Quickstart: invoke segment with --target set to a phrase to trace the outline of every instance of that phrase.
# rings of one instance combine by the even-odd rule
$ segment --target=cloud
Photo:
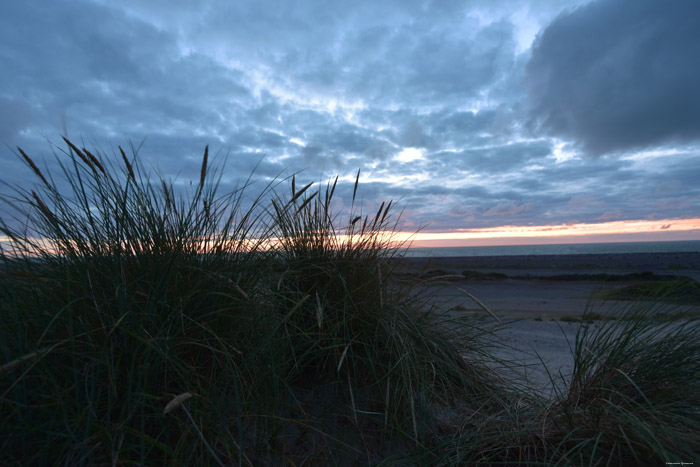
[[[600,222],[620,219],[623,215],[622,211],[620,210],[615,210],[613,211],[607,211],[597,218],[595,220]]]
[[[700,2],[693,0],[676,0],[670,3],[651,0],[598,0],[557,17],[538,37],[533,48],[526,75],[532,127],[560,137],[577,140],[588,154],[595,155],[677,143],[700,141],[700,63],[697,58],[700,47],[700,29],[696,20],[700,17]]]
[[[433,153],[431,166],[434,171],[444,171],[458,169],[467,172],[489,174],[515,171],[528,165],[540,162],[550,154],[551,150],[549,141],[537,141],[533,142],[514,142],[507,144],[467,149],[460,151],[448,151]]]
[[[19,132],[25,128],[32,120],[32,111],[30,106],[20,100],[8,98],[0,96],[0,106],[3,110],[0,113],[0,141],[12,144]]]
[[[46,139],[58,143],[62,133],[110,153],[118,145],[141,144],[146,165],[184,181],[198,178],[203,148],[208,143],[212,154],[228,155],[221,187],[231,187],[253,171],[263,184],[276,176],[298,173],[298,183],[316,181],[339,173],[338,198],[348,202],[357,169],[362,168],[363,198],[368,205],[389,198],[406,207],[405,221],[437,230],[461,228],[588,221],[618,212],[621,219],[700,216],[700,152],[688,147],[618,157],[580,158],[580,147],[616,149],[689,140],[681,120],[693,112],[659,113],[661,98],[684,92],[689,110],[696,102],[678,72],[692,42],[677,39],[694,36],[681,27],[663,35],[667,5],[642,3],[640,7],[618,0],[572,10],[555,20],[563,9],[588,0],[528,0],[515,7],[509,0],[468,0],[451,2],[359,0],[348,7],[321,0],[294,2],[267,0],[252,2],[161,0],[148,1],[60,0],[53,2],[10,2],[0,17],[0,144],[22,147],[40,163],[55,168]],[[655,136],[656,126],[632,141],[625,125],[634,128],[648,116],[670,121],[678,131]],[[5,179],[22,183],[32,175],[8,150],[0,154]],[[615,114],[601,94],[608,82],[632,76],[635,84],[614,95]],[[619,17],[623,5],[637,25],[649,10],[656,12],[649,26],[634,35]],[[665,67],[661,78],[633,74],[650,67],[640,49]],[[576,211],[566,205],[577,195],[595,194],[597,204],[580,199]],[[600,106],[607,116],[603,126],[588,106]],[[562,98],[580,104],[570,111],[557,104]],[[656,90],[654,82],[675,84],[673,89]],[[528,49],[537,31],[546,25],[533,49]],[[630,95],[642,111],[629,107]],[[695,67],[685,64],[692,78]],[[577,54],[567,63],[570,50]]]
[[[503,202],[496,205],[492,207],[486,211],[481,214],[485,217],[504,216],[511,216],[525,212],[530,211],[533,206],[529,203],[519,204],[518,202],[510,200],[512,201]]]
[[[600,202],[597,197],[589,193],[579,194],[572,197],[566,205],[566,209],[572,212],[576,212],[593,208],[600,208],[605,206],[605,203]]]

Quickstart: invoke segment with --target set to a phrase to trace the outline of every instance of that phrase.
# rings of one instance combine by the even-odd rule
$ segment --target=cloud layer
[[[580,142],[587,153],[597,155],[615,151],[635,150],[662,145],[674,145],[699,141],[700,133],[700,62],[697,58],[700,47],[700,29],[696,20],[700,17],[700,3],[693,0],[662,2],[654,0],[599,0],[557,17],[541,34],[533,48],[532,57],[527,67],[527,83],[533,107],[533,118],[539,126],[553,134]]]
[[[361,167],[367,208],[383,199],[401,199],[406,225],[441,231],[464,228],[700,217],[700,87],[700,66],[692,53],[700,49],[700,34],[692,21],[700,15],[697,1],[664,2],[629,0],[547,2],[468,1],[336,2],[320,1],[192,2],[60,0],[9,3],[0,10],[0,141],[10,148],[18,145],[51,165],[51,146],[64,134],[111,151],[119,144],[143,142],[142,155],[167,176],[197,179],[204,144],[228,156],[225,187],[248,176],[254,168],[261,179],[299,172],[305,182],[340,174],[339,194],[350,195],[356,171]],[[9,149],[0,152],[7,181],[20,182],[31,178]]]

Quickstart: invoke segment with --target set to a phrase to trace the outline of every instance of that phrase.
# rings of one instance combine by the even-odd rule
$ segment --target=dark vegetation
[[[2,221],[2,269],[0,273],[0,465],[152,465],[373,464],[460,465],[489,464],[634,465],[700,461],[700,331],[684,321],[660,323],[650,319],[652,305],[634,306],[600,328],[583,324],[574,346],[576,365],[569,388],[550,400],[498,375],[491,364],[489,332],[473,321],[453,319],[411,282],[396,280],[394,259],[399,250],[387,233],[397,228],[391,202],[368,214],[356,205],[359,171],[348,210],[342,218],[332,210],[337,184],[297,186],[295,177],[263,187],[250,199],[250,180],[229,194],[217,193],[220,170],[211,167],[205,150],[199,183],[190,188],[147,172],[136,156],[120,151],[114,162],[99,151],[95,154],[66,140],[67,148],[58,154],[59,173],[45,173],[20,149],[20,156],[39,180],[35,188],[16,187],[5,203],[15,210],[15,218]]]
[[[680,278],[675,280],[659,282],[634,284],[625,287],[597,292],[597,298],[606,299],[638,301],[639,300],[662,300],[680,304],[696,305],[700,305],[700,283],[694,280],[687,278]]]
[[[693,283],[697,284],[697,281],[684,276],[664,274],[656,274],[652,272],[639,272],[623,274],[603,273],[574,273],[562,274],[530,275],[532,274],[510,276],[504,273],[487,272],[472,270],[465,270],[460,274],[469,280],[504,280],[508,279],[529,280],[554,281],[584,281],[607,282],[670,282],[675,283],[680,282],[684,282],[689,285]],[[436,270],[426,272],[429,275],[439,272],[446,274],[448,271]]]

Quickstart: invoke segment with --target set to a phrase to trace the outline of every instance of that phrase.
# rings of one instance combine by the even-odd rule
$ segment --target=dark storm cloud
[[[693,0],[678,0],[670,2],[651,0],[598,0],[556,18],[537,38],[527,70],[527,84],[531,101],[534,124],[555,135],[578,140],[589,154],[597,155],[614,151],[700,140],[700,62],[697,55],[700,50],[700,2]]]

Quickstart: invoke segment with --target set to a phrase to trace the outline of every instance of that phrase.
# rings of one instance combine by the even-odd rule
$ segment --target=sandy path
[[[539,322],[530,320],[510,321],[496,332],[496,336],[501,346],[494,351],[495,356],[509,363],[509,367],[501,369],[511,380],[525,384],[527,387],[537,389],[543,396],[551,396],[555,386],[561,391],[570,379],[573,368],[574,361],[572,353],[574,346],[579,323],[548,321]]]
[[[568,381],[573,369],[572,351],[579,322],[560,321],[580,317],[588,307],[603,313],[621,304],[612,302],[605,304],[589,302],[588,297],[594,291],[605,288],[606,284],[595,282],[570,282],[525,280],[461,281],[431,288],[428,292],[454,314],[474,316],[489,327],[498,323],[461,290],[466,290],[492,311],[504,323],[495,330],[495,338],[499,344],[493,355],[510,363],[510,368],[501,368],[502,373],[517,383],[522,383],[537,390],[544,396],[550,396],[552,392],[552,377],[559,388],[565,387],[564,381]]]
[[[398,271],[408,274],[461,274],[463,270],[507,274],[512,279],[490,280],[473,280],[461,279],[427,287],[429,291],[442,306],[453,314],[473,316],[490,323],[496,323],[464,290],[476,297],[505,323],[496,332],[495,336],[500,345],[494,355],[512,364],[504,373],[517,382],[523,383],[547,396],[552,392],[551,375],[559,388],[563,388],[573,369],[572,350],[580,323],[567,321],[572,318],[580,318],[585,311],[594,311],[604,315],[628,306],[630,302],[590,300],[591,294],[597,290],[628,286],[629,282],[569,281],[525,279],[516,277],[539,276],[551,276],[557,274],[625,274],[648,271],[658,274],[681,275],[700,280],[700,253],[671,254],[658,254],[482,257],[462,258],[403,258]]]
[[[579,281],[573,282],[555,281],[517,280],[476,281],[462,280],[448,284],[431,287],[434,296],[450,310],[483,314],[483,309],[464,292],[465,291],[474,296],[501,319],[557,319],[581,316],[588,305],[599,311],[606,306],[599,303],[589,303],[589,297],[595,291],[623,286],[628,284]],[[613,305],[608,304],[608,309]]]

